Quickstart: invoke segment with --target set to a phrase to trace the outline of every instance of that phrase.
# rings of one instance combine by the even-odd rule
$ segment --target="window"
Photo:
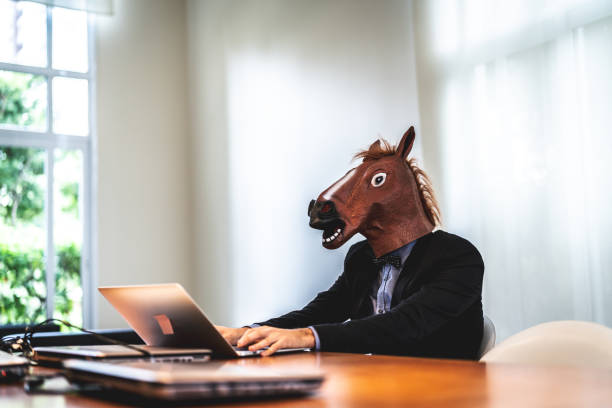
[[[93,120],[94,68],[92,26],[86,12],[42,5],[37,3],[0,0],[0,325],[37,322],[52,317],[65,319],[75,324],[90,326],[92,322],[91,281],[92,194]]]

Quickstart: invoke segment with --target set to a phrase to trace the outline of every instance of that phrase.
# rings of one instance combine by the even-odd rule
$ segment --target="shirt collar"
[[[402,266],[404,265],[413,248],[417,241],[418,240],[415,240],[391,252],[390,255],[395,255],[400,257]]]

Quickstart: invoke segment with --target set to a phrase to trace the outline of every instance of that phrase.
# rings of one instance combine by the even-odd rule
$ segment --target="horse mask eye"
[[[371,180],[371,185],[374,187],[379,187],[383,185],[386,179],[386,173],[382,172],[381,172],[374,175]]]

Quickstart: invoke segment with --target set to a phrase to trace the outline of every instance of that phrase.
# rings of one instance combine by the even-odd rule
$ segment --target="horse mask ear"
[[[405,133],[402,138],[400,142],[397,150],[397,154],[405,161],[407,159],[408,155],[412,149],[413,144],[415,139],[415,131],[412,125]]]

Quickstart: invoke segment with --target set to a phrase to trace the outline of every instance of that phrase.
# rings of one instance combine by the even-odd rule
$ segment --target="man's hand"
[[[247,347],[251,351],[255,351],[267,347],[269,348],[261,353],[262,356],[268,356],[282,348],[311,348],[315,347],[315,339],[312,330],[308,328],[292,329],[281,329],[268,326],[262,326],[260,327],[247,329],[246,331],[238,341],[237,347]]]
[[[238,341],[249,328],[244,327],[240,328],[232,328],[221,326],[214,326],[228,342],[232,345],[236,345]]]

